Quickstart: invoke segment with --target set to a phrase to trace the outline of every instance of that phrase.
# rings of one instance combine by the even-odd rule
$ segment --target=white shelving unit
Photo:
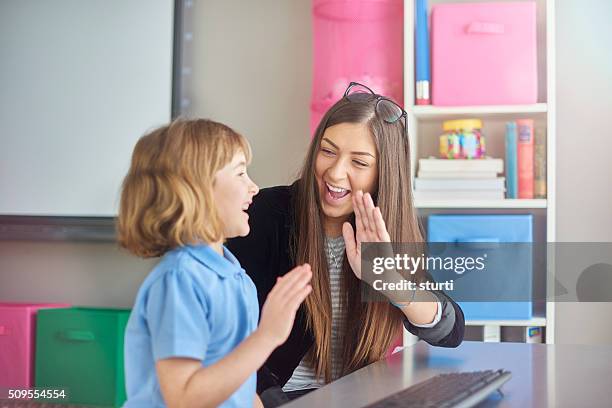
[[[413,106],[412,112],[417,119],[432,119],[445,118],[449,116],[457,117],[466,116],[473,117],[475,114],[479,117],[504,116],[513,116],[517,114],[547,113],[547,103],[538,103],[530,105],[504,105],[474,106],[444,107],[429,105],[419,105]]]
[[[532,319],[526,320],[497,320],[493,321],[485,320],[466,320],[466,325],[469,326],[505,326],[528,327],[546,327],[547,322],[545,317],[533,317]]]
[[[455,209],[463,211],[499,209],[520,210],[524,212],[538,211],[545,214],[546,242],[555,242],[555,162],[556,137],[555,120],[556,109],[555,98],[555,47],[554,0],[536,0],[537,18],[538,76],[539,80],[538,103],[527,105],[471,106],[444,107],[429,105],[415,105],[414,26],[415,0],[404,0],[404,105],[408,115],[408,131],[410,136],[412,173],[416,175],[416,166],[419,158],[428,157],[437,151],[437,138],[442,132],[441,122],[448,119],[475,117],[483,120],[483,132],[487,140],[488,155],[503,158],[504,135],[503,130],[506,121],[526,117],[533,118],[537,127],[545,127],[547,138],[547,199],[463,200],[442,201],[438,200],[418,200],[415,204],[418,209],[437,210],[451,210]],[[545,311],[534,312],[534,318],[527,320],[467,320],[466,326],[482,326],[485,339],[500,332],[501,327],[545,327],[545,343],[554,343],[554,302],[546,302]],[[553,294],[554,280],[545,282],[547,294]],[[458,2],[463,0],[429,0],[429,6],[439,3]],[[406,345],[412,343],[411,335],[407,334],[405,341]],[[546,268],[554,270],[551,259]]]
[[[443,208],[495,208],[518,209],[516,208],[526,209],[547,208],[547,199],[505,199],[503,200],[429,200],[416,200],[414,205],[418,208],[430,208],[434,209]]]

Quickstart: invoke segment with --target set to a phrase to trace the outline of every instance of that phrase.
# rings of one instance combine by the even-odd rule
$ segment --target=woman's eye
[[[332,151],[328,149],[324,148],[322,148],[321,151],[323,154],[330,156],[333,156],[335,153]]]
[[[362,167],[367,167],[368,165],[367,163],[356,160],[353,160],[353,164],[354,162],[357,166]]]

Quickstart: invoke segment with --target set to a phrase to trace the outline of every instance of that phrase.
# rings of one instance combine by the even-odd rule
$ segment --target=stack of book
[[[546,138],[545,129],[540,128],[534,129],[534,119],[520,119],[506,124],[506,135],[505,139],[506,155],[506,166],[505,173],[507,181],[507,198],[529,199],[534,198],[546,198]]]
[[[419,166],[418,175],[415,179],[415,200],[452,200],[479,199],[483,200],[492,199],[504,199],[505,187],[505,178],[497,176],[504,171],[503,159],[487,158],[482,159],[441,159],[435,158],[419,159]]]

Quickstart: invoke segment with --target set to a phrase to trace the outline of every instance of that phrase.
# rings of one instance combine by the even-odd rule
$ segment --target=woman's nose
[[[346,165],[344,160],[340,158],[336,159],[338,160],[335,160],[328,170],[328,175],[334,180],[341,180],[345,178],[347,173]]]

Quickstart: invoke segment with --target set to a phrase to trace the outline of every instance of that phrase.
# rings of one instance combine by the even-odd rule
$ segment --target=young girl
[[[262,406],[255,393],[256,371],[266,360],[273,350],[288,338],[298,308],[310,291],[311,270],[307,264],[299,266],[278,280],[263,306],[258,328],[259,307],[255,285],[223,243],[226,238],[248,235],[249,229],[247,210],[258,190],[245,171],[251,155],[247,140],[226,126],[211,120],[177,120],[142,137],[134,149],[131,166],[123,184],[118,222],[119,243],[125,248],[141,257],[163,257],[140,287],[126,330],[125,343],[126,407],[241,407]]]

